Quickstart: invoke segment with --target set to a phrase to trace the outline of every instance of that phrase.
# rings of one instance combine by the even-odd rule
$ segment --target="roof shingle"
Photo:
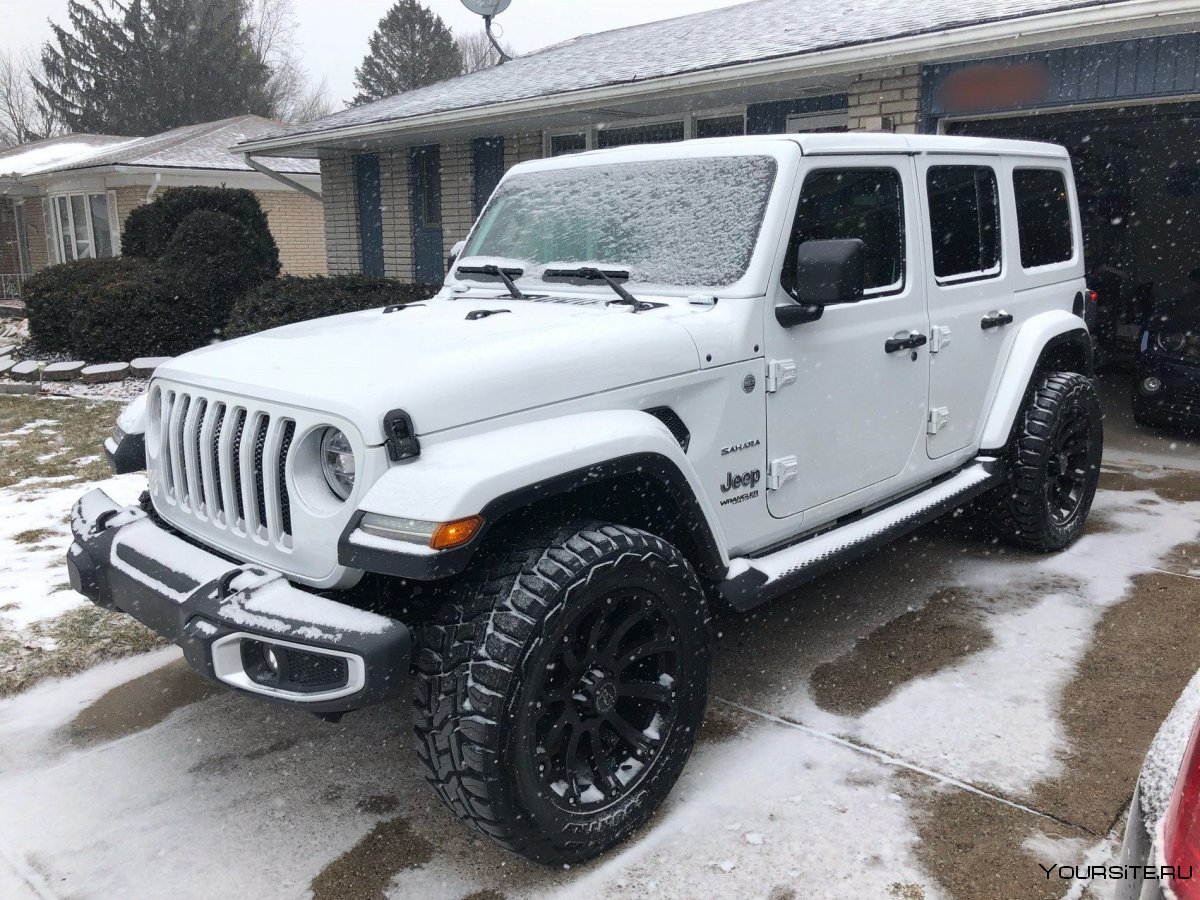
[[[743,4],[677,18],[583,36],[519,57],[509,63],[339,112],[319,120],[278,130],[271,138],[315,135],[341,128],[373,124],[614,85],[758,61],[1075,8],[1101,6],[1130,0],[924,0],[917,4],[897,0],[756,0]]]

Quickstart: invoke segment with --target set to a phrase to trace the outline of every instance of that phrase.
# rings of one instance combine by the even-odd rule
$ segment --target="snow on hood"
[[[387,313],[377,310],[336,316],[279,328],[194,351],[158,368],[156,375],[183,383],[340,415],[356,423],[369,443],[382,443],[382,416],[392,409],[406,409],[421,434],[698,369],[699,359],[695,343],[684,328],[651,312],[635,314],[624,308],[496,298],[487,300],[436,300]],[[508,310],[470,321],[467,314],[476,310]]]

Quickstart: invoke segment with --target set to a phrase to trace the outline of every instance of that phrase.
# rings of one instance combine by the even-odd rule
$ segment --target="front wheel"
[[[652,815],[675,783],[690,753],[705,709],[709,664],[709,625],[704,593],[690,565],[674,547],[649,533],[618,525],[588,523],[566,527],[491,553],[469,580],[456,586],[454,602],[441,605],[430,623],[417,629],[415,728],[423,774],[441,800],[458,816],[498,843],[538,862],[560,864],[587,860],[626,838]]]
[[[1012,447],[1008,480],[988,497],[993,524],[1003,540],[1028,549],[1050,551],[1062,549],[1079,535],[1088,516],[1099,479],[1103,439],[1102,415],[1098,397],[1091,379],[1077,373],[1051,373],[1044,377],[1028,401]]]

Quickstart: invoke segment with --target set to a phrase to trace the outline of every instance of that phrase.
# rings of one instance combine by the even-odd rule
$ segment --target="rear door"
[[[924,269],[930,319],[928,457],[939,458],[972,445],[980,433],[991,387],[1009,336],[1015,332],[1012,268],[1003,251],[1004,227],[1000,189],[1003,172],[999,157],[936,155],[917,157],[917,172],[928,239]]]
[[[865,506],[896,491],[924,432],[928,369],[924,346],[888,352],[888,339],[926,334],[924,284],[914,273],[921,249],[912,159],[906,155],[812,158],[804,177],[780,282],[774,302],[766,305],[766,350],[776,376],[767,397],[769,472],[786,472],[791,461],[794,475],[767,493],[769,510],[775,518],[805,513],[805,525],[820,523],[846,506]],[[865,297],[859,302],[826,306],[819,320],[786,328],[777,323],[773,307],[796,302],[789,285],[798,246],[806,240],[858,238],[864,242],[866,258]]]

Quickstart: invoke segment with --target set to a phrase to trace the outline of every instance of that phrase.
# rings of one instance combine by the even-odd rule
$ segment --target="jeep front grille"
[[[287,459],[295,431],[295,420],[248,405],[164,386],[156,393],[159,439],[158,454],[162,496],[183,514],[236,536],[287,550],[292,546],[291,500],[286,476]]]

